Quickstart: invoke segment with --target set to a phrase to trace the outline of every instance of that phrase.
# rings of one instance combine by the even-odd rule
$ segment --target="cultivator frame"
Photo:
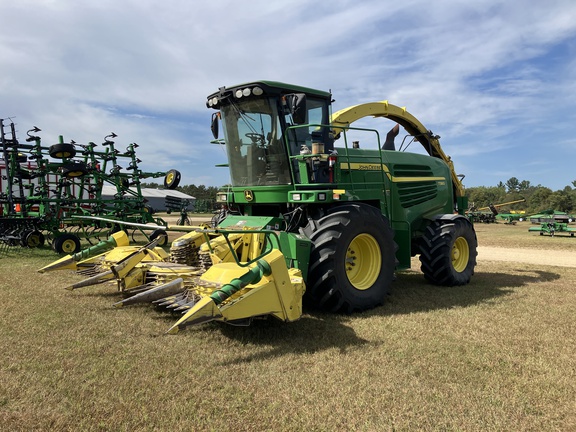
[[[7,185],[0,193],[0,241],[6,245],[31,247],[42,246],[47,238],[57,253],[77,252],[80,248],[80,239],[86,239],[91,245],[120,228],[115,221],[167,225],[162,219],[153,217],[142,194],[141,181],[147,178],[165,177],[165,186],[172,190],[178,186],[180,175],[175,169],[167,172],[144,172],[138,166],[142,162],[136,155],[137,143],[130,143],[124,151],[117,150],[113,139],[118,136],[113,133],[106,136],[102,144],[103,150],[96,150],[96,143],[78,144],[73,141],[66,143],[61,135],[58,144],[43,147],[37,126],[27,132],[26,144],[18,141],[14,121],[7,124],[0,118],[0,134],[5,173],[1,178]],[[105,183],[114,185],[117,191],[111,199],[102,197],[102,187]],[[86,219],[81,217],[100,217],[106,220]],[[143,228],[138,230],[148,236]],[[128,164],[124,169],[120,164]]]

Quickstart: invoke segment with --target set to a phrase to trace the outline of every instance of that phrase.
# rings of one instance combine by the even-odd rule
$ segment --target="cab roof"
[[[323,98],[331,98],[331,93],[324,91],[286,83],[274,81],[261,80],[234,85],[235,86],[221,87],[218,91],[211,94],[208,98],[211,98],[215,96],[220,95],[228,91],[233,91],[239,88],[260,86],[267,94],[277,95],[293,93],[303,93],[316,96]]]

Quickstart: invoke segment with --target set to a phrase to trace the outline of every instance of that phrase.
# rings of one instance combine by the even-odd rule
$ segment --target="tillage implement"
[[[181,175],[176,169],[165,172],[146,172],[140,169],[141,160],[136,156],[137,143],[130,143],[124,151],[119,150],[113,140],[117,135],[113,133],[106,136],[101,149],[93,141],[83,145],[75,142],[64,142],[63,136],[59,136],[59,142],[48,146],[42,144],[41,136],[35,135],[42,130],[36,127],[29,129],[24,143],[17,138],[15,123],[4,124],[4,119],[0,119],[0,249],[4,246],[42,247],[47,240],[57,253],[73,253],[81,250],[81,239],[93,245],[93,241],[108,236],[127,221],[149,239],[154,235],[161,235],[163,231],[153,232],[149,237],[145,232],[147,223],[167,225],[163,220],[152,217],[152,211],[142,193],[142,181],[147,178],[165,177],[164,186],[169,189],[177,188]],[[103,189],[106,185],[113,189],[113,196],[103,196]]]
[[[428,283],[446,286],[464,285],[470,281],[476,264],[477,240],[473,225],[464,214],[468,206],[460,176],[456,175],[452,162],[439,145],[439,137],[426,128],[404,108],[382,101],[358,105],[331,113],[332,93],[276,82],[260,81],[229,87],[222,87],[207,98],[207,107],[213,111],[211,126],[215,144],[225,146],[231,183],[218,193],[217,200],[226,211],[226,217],[213,227],[190,227],[190,232],[174,240],[168,252],[152,242],[144,246],[129,246],[121,234],[113,241],[117,246],[112,251],[87,258],[88,252],[67,257],[43,269],[74,268],[90,278],[69,288],[74,288],[112,281],[127,297],[115,305],[121,307],[140,302],[150,302],[184,312],[183,316],[168,330],[172,334],[187,325],[215,321],[243,325],[258,317],[273,316],[285,322],[297,320],[302,314],[302,305],[338,313],[351,313],[372,308],[384,302],[398,271],[410,268],[412,257],[419,255],[421,270]],[[357,121],[367,117],[390,119],[391,128],[381,143],[379,130],[351,126]],[[394,142],[402,127],[407,133],[399,146]],[[407,151],[412,143],[417,151]]]

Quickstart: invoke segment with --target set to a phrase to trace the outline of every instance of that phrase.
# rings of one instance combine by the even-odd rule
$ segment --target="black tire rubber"
[[[35,178],[35,174],[34,170],[30,170],[25,168],[21,168],[15,173],[14,177],[27,180],[30,180]]]
[[[389,222],[378,209],[366,204],[359,203],[355,204],[343,204],[332,208],[323,216],[311,219],[301,233],[312,240],[305,298],[306,305],[328,311],[348,313],[370,309],[383,303],[392,283],[397,260],[395,255],[397,248]],[[381,256],[379,272],[371,286],[359,289],[352,284],[347,273],[347,255],[352,242],[366,233],[379,251]],[[353,264],[363,265],[361,260]]]
[[[30,248],[41,247],[43,246],[45,242],[45,238],[43,234],[39,231],[35,230],[30,232],[29,231],[26,235],[25,240],[26,247]]]
[[[172,169],[166,173],[164,180],[164,187],[172,190],[177,188],[180,182],[181,178],[181,174],[178,170]]]
[[[75,178],[85,176],[88,172],[87,166],[82,162],[74,162],[66,165],[62,167],[62,175],[67,178]]]
[[[447,286],[456,286],[468,284],[475,269],[477,253],[477,237],[473,226],[464,216],[448,221],[433,221],[426,229],[420,243],[420,254],[421,270],[428,281],[436,285]],[[464,262],[461,263],[462,269],[455,268],[454,261],[457,245],[462,245],[463,252],[468,254],[467,261],[463,254]]]
[[[20,238],[19,240],[20,246],[25,247],[29,247],[27,243],[27,239],[28,235],[33,231],[31,230],[25,230],[20,233]]]
[[[157,245],[163,247],[161,246],[165,246],[168,242],[168,236],[165,230],[158,229],[154,231],[153,231],[151,235],[150,236],[150,241],[152,241],[159,237],[160,237],[160,239]]]
[[[61,143],[50,146],[49,151],[49,155],[53,158],[58,159],[71,158],[76,155],[76,150],[73,144],[67,143]]]
[[[54,239],[53,245],[53,249],[59,254],[72,254],[80,251],[81,247],[79,238],[75,235],[70,233],[63,233]]]

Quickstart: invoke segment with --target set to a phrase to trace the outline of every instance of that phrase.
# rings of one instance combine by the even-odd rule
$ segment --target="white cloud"
[[[526,146],[539,146],[541,138],[531,143],[533,133],[548,130],[554,142],[570,142],[576,102],[575,65],[576,3],[569,1],[532,2],[521,8],[517,3],[486,0],[473,2],[413,0],[398,2],[336,0],[331,2],[254,0],[247,2],[224,0],[219,2],[174,0],[166,2],[152,0],[128,1],[93,0],[78,2],[70,0],[44,1],[21,0],[3,5],[1,34],[0,117],[16,116],[21,131],[38,124],[46,140],[55,140],[60,133],[77,141],[97,141],[113,129],[122,140],[139,142],[144,165],[161,170],[177,167],[183,172],[183,181],[218,185],[228,181],[222,170],[210,167],[225,160],[221,150],[209,144],[209,112],[205,107],[205,97],[220,86],[259,79],[283,81],[333,91],[337,109],[362,102],[385,99],[405,107],[442,138],[442,142],[458,167],[472,167],[469,185],[483,184],[481,157],[498,153],[502,164],[513,156],[505,156],[521,142]],[[561,188],[574,179],[566,177],[559,175],[531,181]],[[572,147],[562,144],[561,160],[574,160]],[[509,171],[492,167],[490,173]]]

